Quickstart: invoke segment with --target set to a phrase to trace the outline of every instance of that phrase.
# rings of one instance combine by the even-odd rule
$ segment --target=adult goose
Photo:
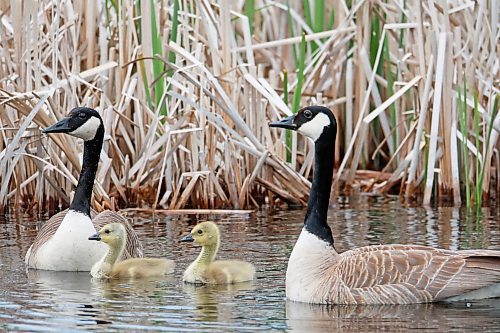
[[[417,245],[381,245],[364,247],[340,253],[336,253],[332,233],[327,223],[327,213],[332,182],[337,125],[333,113],[327,108],[320,106],[311,106],[300,109],[297,114],[276,122],[271,122],[270,126],[294,130],[311,138],[315,143],[315,170],[303,228],[290,256],[286,274],[286,294],[288,299],[301,302],[325,304],[403,304],[492,297],[500,297],[500,251],[488,250],[469,250],[453,251]]]
[[[143,253],[142,246],[135,232],[124,217],[114,212],[106,211],[99,214],[92,220],[90,207],[92,191],[104,138],[104,128],[102,119],[96,110],[84,107],[79,107],[72,110],[69,115],[53,125],[42,131],[46,133],[64,133],[84,140],[83,164],[74,197],[68,210],[59,213],[51,217],[40,230],[25,257],[25,263],[29,268],[60,271],[90,271],[93,264],[103,257],[106,252],[106,245],[102,243],[88,240],[89,234],[95,234],[104,224],[116,222],[123,224],[127,230],[127,240],[123,258],[136,257],[142,257]]]

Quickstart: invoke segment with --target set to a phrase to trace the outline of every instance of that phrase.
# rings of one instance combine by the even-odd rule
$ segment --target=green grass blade
[[[289,98],[288,77],[288,73],[285,69],[283,72],[283,100],[286,105],[289,106]],[[291,153],[292,139],[292,135],[291,131],[287,130],[285,132],[285,142],[287,149],[286,155],[286,159],[287,161],[291,161]]]
[[[292,102],[292,112],[295,113],[299,110],[304,76],[305,65],[306,49],[305,33],[303,33],[302,36],[300,48],[300,52],[299,65],[297,75],[297,84],[294,91]]]
[[[497,95],[494,102],[493,110],[490,121],[488,125],[488,129],[487,138],[485,144],[486,149],[483,158],[482,170],[481,171],[479,183],[482,192],[482,186],[484,179],[485,174],[486,164],[490,162],[486,159],[488,155],[488,154],[493,126],[495,120],[497,116],[499,107],[500,95]]]
[[[300,50],[299,66],[297,72],[297,82],[292,99],[292,112],[295,113],[299,110],[300,106],[302,90],[302,85],[303,85],[305,65],[306,49],[305,33],[303,32],[301,41]],[[286,136],[287,141],[286,143],[288,148],[287,155],[287,161],[290,162],[291,160],[291,150],[292,146],[291,133],[288,129]]]
[[[482,192],[482,185],[479,181],[480,165],[479,152],[481,151],[479,147],[480,143],[479,137],[480,135],[479,123],[479,119],[478,100],[477,93],[474,93],[474,118],[475,140],[476,148],[477,152],[475,160],[475,177],[476,181],[475,194],[475,204],[479,207],[481,206]]]
[[[327,26],[328,30],[332,30],[334,26],[335,20],[335,12],[333,8],[332,8],[328,24]]]
[[[289,26],[290,37],[294,37],[295,36],[293,24],[293,20],[291,15],[289,2],[287,0],[287,8],[288,22],[289,22],[288,26]],[[296,45],[294,43],[292,46],[293,56],[295,67],[298,67],[298,62],[299,62]]]
[[[315,32],[319,32],[324,30],[324,25],[325,15],[326,11],[325,0],[315,0],[314,3],[314,10],[315,14],[314,23],[314,30]]]
[[[288,74],[287,70],[284,70],[283,73],[283,100],[286,105],[289,106],[289,98],[288,79]]]
[[[154,88],[154,96],[155,106],[157,109],[164,93],[164,81],[161,77],[164,72],[164,63],[159,59],[154,59],[153,62]],[[162,57],[162,42],[161,37],[158,31],[156,19],[156,13],[155,4],[154,0],[150,0],[151,12],[151,25],[152,45],[153,57]],[[160,108],[162,116],[167,114],[166,106],[163,102]]]
[[[392,96],[394,93],[394,78],[393,76],[391,62],[389,48],[388,38],[385,37],[383,47],[383,55],[381,65],[383,64],[383,67],[380,67],[380,72],[384,67],[386,69],[387,89],[387,96]],[[395,129],[398,123],[397,114],[395,103],[391,103],[389,107],[390,113],[390,118],[391,128]],[[393,141],[392,143],[394,151],[398,145],[398,132],[399,131],[395,130],[392,135]]]
[[[247,0],[245,3],[246,16],[248,17],[249,27],[250,25],[250,31],[252,35],[254,31],[255,7],[255,1],[253,0]]]
[[[466,207],[469,212],[471,205],[471,203],[469,178],[468,151],[466,142],[467,138],[467,132],[468,130],[466,110],[467,109],[466,102],[466,84],[464,78],[463,98],[462,95],[462,91],[458,90],[458,105],[459,123],[461,132],[463,136],[463,141],[461,141],[462,152],[462,156],[464,167],[464,181],[466,193]]]
[[[174,0],[174,4],[172,22],[172,28],[170,36],[170,41],[177,43],[177,37],[179,21],[178,17],[179,5],[179,0]],[[168,54],[168,61],[170,64],[174,64],[176,60],[176,54],[172,51],[171,50]],[[173,74],[173,69],[169,69],[167,72],[168,77],[171,77]]]
[[[154,107],[150,90],[145,67],[145,62],[143,61],[139,61],[138,64],[140,76],[141,76],[148,105],[151,110],[155,109],[154,108]]]
[[[314,29],[313,24],[311,10],[309,0],[303,0],[304,13],[307,25],[312,29]]]

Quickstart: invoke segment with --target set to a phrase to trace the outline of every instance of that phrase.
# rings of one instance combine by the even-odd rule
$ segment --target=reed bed
[[[485,199],[498,201],[500,162],[498,147],[500,120],[498,113],[499,73],[499,6],[497,1],[439,0],[417,1],[300,1],[114,0],[80,2],[23,0],[0,3],[0,204],[28,210],[67,205],[77,181],[83,145],[64,135],[43,136],[39,130],[63,117],[74,106],[89,106],[100,110],[107,132],[96,183],[94,205],[97,209],[134,207],[171,209],[194,208],[217,209],[222,208],[245,209],[268,203],[306,204],[313,164],[313,144],[299,135],[268,128],[268,122],[296,112],[299,107],[317,103],[333,108],[339,123],[335,176],[340,190],[366,191],[383,194],[397,193],[404,199],[426,204],[441,201],[481,206]]]

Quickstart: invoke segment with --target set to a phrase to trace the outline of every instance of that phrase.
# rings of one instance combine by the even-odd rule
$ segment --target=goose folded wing
[[[381,303],[401,303],[437,301],[478,289],[500,281],[500,256],[498,251],[460,251],[456,252],[419,246],[378,246],[350,251],[343,254],[341,261],[337,267],[341,279],[346,287],[350,289],[354,298],[363,297],[383,297],[387,298]]]
[[[119,223],[124,225],[126,230],[127,237],[124,251],[122,259],[137,258],[143,258],[143,248],[137,234],[133,228],[123,216],[115,212],[107,210],[100,213],[95,216],[92,221],[96,230],[99,230],[107,224],[114,223]]]

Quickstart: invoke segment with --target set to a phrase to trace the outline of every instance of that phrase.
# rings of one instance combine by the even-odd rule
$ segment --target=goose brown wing
[[[31,264],[30,260],[35,257],[41,245],[48,241],[55,233],[59,227],[69,209],[66,209],[52,216],[46,221],[38,232],[34,240],[32,245],[28,251],[26,258],[26,264]],[[91,218],[95,218],[96,214],[95,210],[91,209]]]
[[[136,232],[128,222],[123,216],[115,212],[107,210],[100,213],[95,216],[92,221],[96,230],[100,230],[104,226],[109,223],[120,223],[125,226],[127,237],[124,253],[122,259],[135,258],[143,258],[143,248],[141,243]]]
[[[346,252],[341,255],[342,259],[337,266],[337,271],[345,286],[350,289],[352,296],[360,303],[408,303],[436,301],[478,289],[500,281],[500,252],[484,250],[470,251],[451,251],[422,246],[396,245],[367,247]]]

